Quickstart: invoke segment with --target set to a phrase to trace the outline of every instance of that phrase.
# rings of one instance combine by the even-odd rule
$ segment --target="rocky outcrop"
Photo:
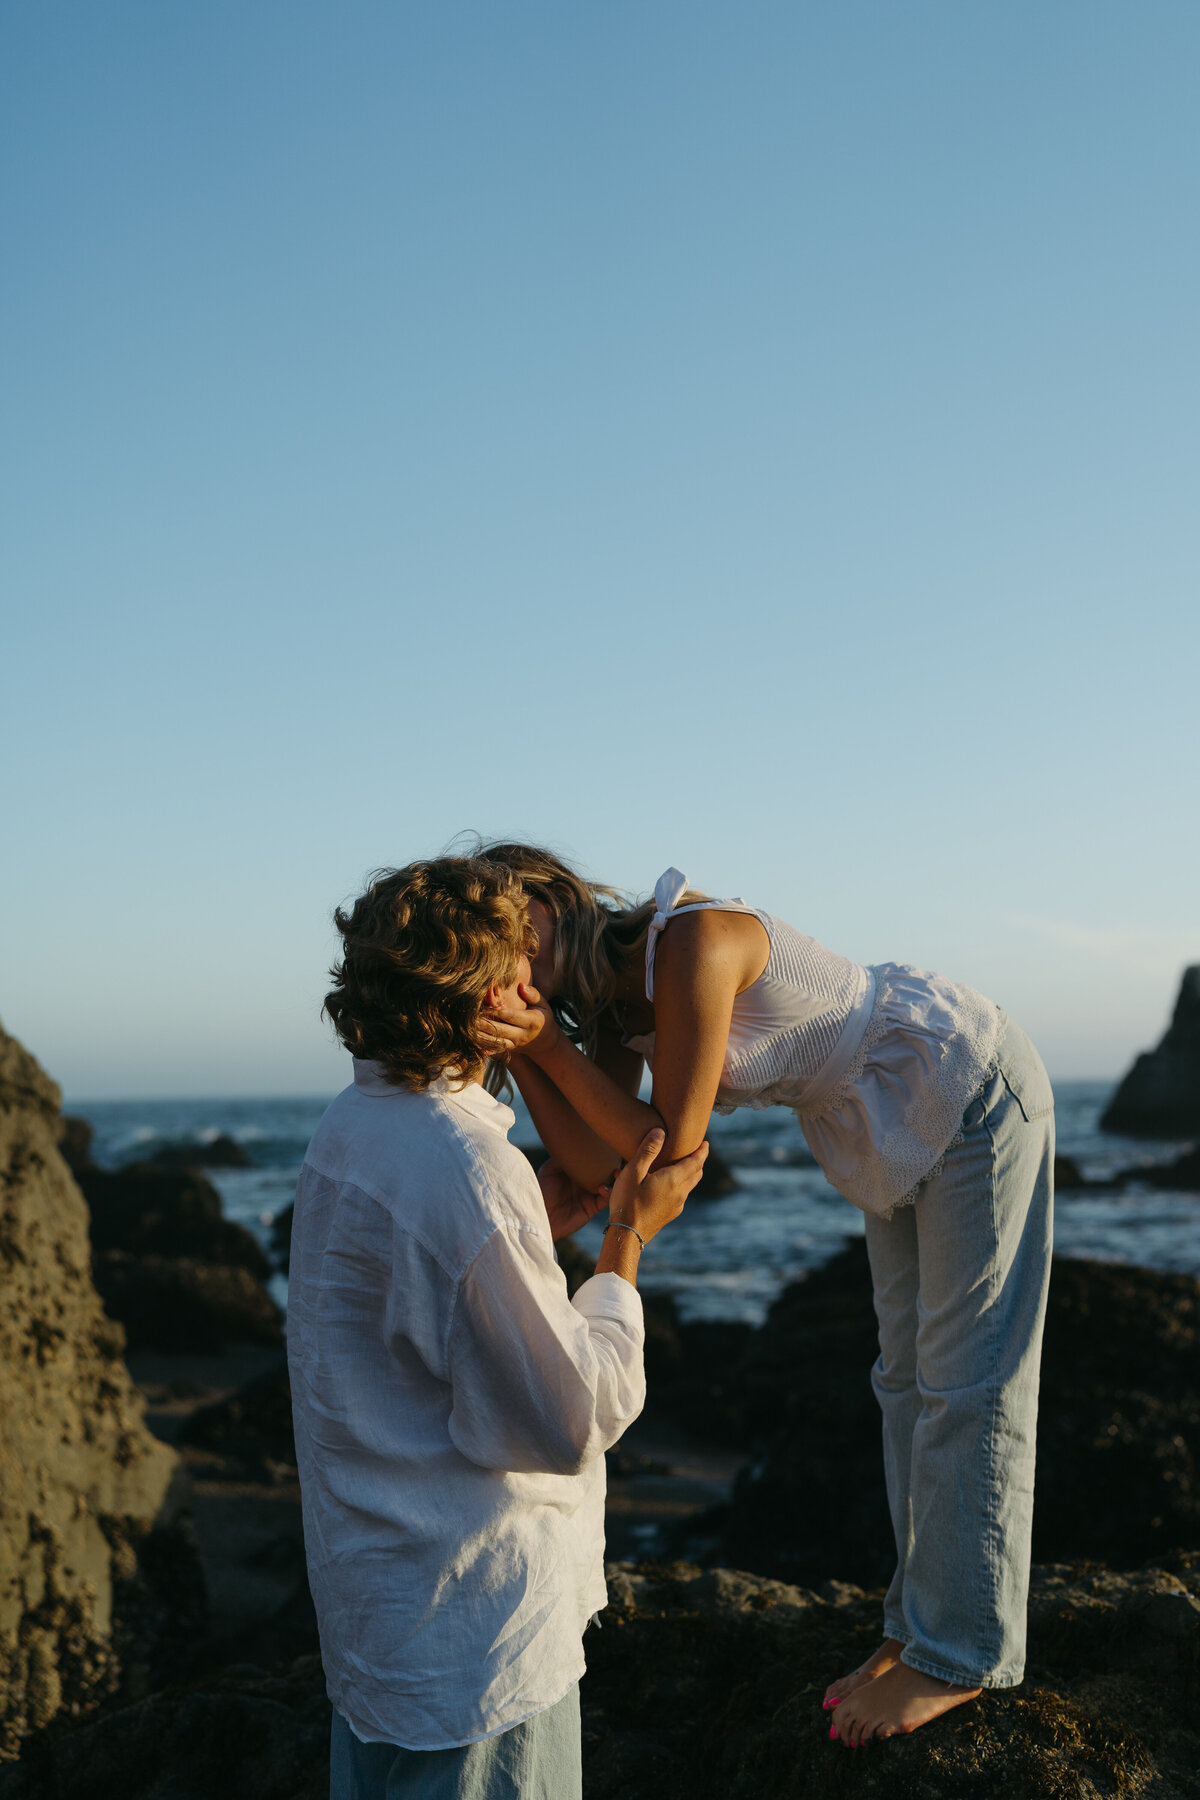
[[[285,1274],[289,1273],[290,1261],[290,1250],[294,1216],[294,1201],[272,1218],[270,1242],[272,1255],[275,1259],[277,1267]]]
[[[1141,1054],[1119,1085],[1100,1122],[1102,1129],[1121,1134],[1171,1138],[1200,1136],[1200,964],[1185,969],[1171,1025],[1156,1050]]]
[[[178,1442],[216,1451],[226,1458],[236,1459],[246,1473],[256,1475],[272,1464],[295,1464],[296,1456],[289,1375],[285,1361],[251,1379],[226,1399],[197,1409],[180,1429]]]
[[[64,1161],[73,1174],[77,1176],[96,1167],[92,1154],[94,1131],[90,1122],[80,1117],[62,1115],[58,1123],[58,1146]]]
[[[1185,1152],[1168,1165],[1156,1167],[1148,1172],[1140,1170],[1141,1179],[1150,1179],[1156,1188],[1200,1194],[1200,1149]]]
[[[1130,1567],[1182,1545],[1200,1545],[1200,1284],[1185,1276],[1063,1258],[1054,1260],[1043,1360],[1033,1554],[1044,1561],[1090,1556]],[[779,1296],[765,1324],[712,1379],[678,1389],[681,1415],[689,1427],[755,1448],[752,1463],[738,1480],[719,1560],[813,1586],[831,1571],[864,1584],[888,1580],[895,1559],[882,1479],[878,1411],[867,1376],[877,1348],[866,1254],[859,1243]]]
[[[207,1353],[222,1351],[230,1340],[280,1345],[283,1341],[282,1315],[265,1288],[247,1269],[184,1257],[139,1256],[112,1250],[94,1258],[94,1280],[109,1315],[123,1325],[128,1348]]]
[[[224,1218],[220,1195],[200,1169],[156,1163],[136,1163],[114,1171],[87,1170],[77,1177],[90,1210],[92,1247],[98,1254],[116,1249],[134,1254],[190,1258],[245,1270],[261,1281],[270,1274],[270,1263],[255,1237],[246,1227]]]
[[[105,1316],[90,1278],[87,1209],[58,1148],[60,1092],[19,1044],[0,1029],[0,1272],[4,1283],[0,1323],[0,1756],[12,1756],[29,1735],[86,1712],[121,1687],[121,1633],[114,1634],[114,1604],[137,1577],[139,1543],[171,1510],[176,1456],[146,1431],[140,1402],[123,1364],[121,1328]]]
[[[81,1800],[82,1796],[120,1796],[120,1800],[292,1800],[327,1800],[330,1712],[319,1656],[313,1653],[273,1672],[244,1663],[178,1690],[156,1694],[55,1741],[13,1767],[0,1769],[1,1800]]]
[[[916,1733],[850,1753],[828,1739],[828,1718],[819,1707],[824,1688],[878,1644],[881,1596],[833,1580],[812,1591],[723,1569],[682,1566],[610,1570],[610,1608],[588,1643],[589,1671],[582,1688],[587,1800],[760,1800],[832,1800],[866,1792],[875,1800],[1043,1800],[1095,1800],[1096,1795],[1193,1794],[1200,1757],[1196,1672],[1200,1646],[1200,1583],[1190,1569],[1118,1575],[1067,1566],[1038,1569],[1031,1594],[1029,1666],[1023,1687],[984,1695]]]
[[[711,1143],[700,1180],[690,1197],[691,1201],[723,1198],[737,1191],[739,1186],[736,1176],[726,1160]]]
[[[1029,1662],[1024,1686],[981,1696],[908,1737],[878,1742],[855,1754],[830,1741],[820,1702],[826,1684],[860,1662],[878,1640],[881,1597],[840,1581],[825,1581],[818,1592],[731,1570],[682,1565],[609,1566],[609,1607],[586,1640],[588,1669],[581,1688],[585,1800],[837,1800],[867,1792],[876,1800],[1135,1800],[1195,1795],[1200,1757],[1196,1675],[1200,1654],[1200,1559],[1181,1558],[1174,1566],[1123,1574],[1065,1564],[1035,1570],[1031,1596]],[[120,1793],[123,1800],[325,1800],[329,1708],[318,1658],[310,1653],[270,1671],[243,1663],[85,1726],[0,1775],[0,1800],[75,1800],[79,1794]]]
[[[253,1160],[242,1144],[227,1134],[222,1133],[208,1140],[164,1144],[154,1151],[153,1163],[160,1167],[200,1169],[205,1168],[247,1168],[253,1166]]]

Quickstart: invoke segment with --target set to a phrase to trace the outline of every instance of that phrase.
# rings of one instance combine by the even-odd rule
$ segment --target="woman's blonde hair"
[[[329,971],[334,985],[323,1005],[345,1047],[355,1056],[379,1061],[396,1084],[421,1091],[442,1074],[477,1075],[486,1060],[477,1043],[479,1019],[489,986],[509,987],[517,978],[519,958],[537,947],[520,878],[502,863],[467,857],[445,857],[374,873],[366,891],[347,912],[340,908],[333,915],[344,945],[343,960]]]
[[[482,854],[490,861],[504,865],[519,878],[526,896],[544,905],[554,921],[553,1008],[556,1018],[571,1038],[591,1056],[595,1053],[599,1021],[613,1006],[617,980],[644,948],[646,930],[655,909],[653,899],[638,903],[620,889],[586,880],[554,853],[539,846],[499,841],[483,847]],[[704,900],[707,896],[689,889],[682,898],[685,903]]]

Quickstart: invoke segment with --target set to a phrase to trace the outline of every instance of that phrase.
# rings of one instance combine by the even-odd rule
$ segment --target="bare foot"
[[[892,1638],[888,1638],[858,1669],[830,1685],[824,1696],[823,1708],[827,1710],[841,1702],[850,1694],[899,1662],[904,1644]]]
[[[981,1689],[947,1683],[898,1662],[858,1689],[838,1706],[832,1715],[834,1736],[850,1747],[859,1747],[871,1739],[911,1732],[950,1709],[977,1696]]]

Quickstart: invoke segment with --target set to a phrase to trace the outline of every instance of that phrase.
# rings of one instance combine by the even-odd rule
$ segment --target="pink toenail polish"
[[[831,1725],[829,1732],[830,1739],[836,1739],[837,1735],[836,1728]]]

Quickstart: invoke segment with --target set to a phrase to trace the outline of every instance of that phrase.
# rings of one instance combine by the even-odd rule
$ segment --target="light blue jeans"
[[[330,1800],[582,1800],[579,1684],[574,1684],[562,1701],[497,1736],[455,1748],[435,1751],[412,1750],[383,1742],[363,1743],[335,1707],[331,1733]]]
[[[867,1216],[866,1238],[874,1283],[880,1350],[871,1380],[882,1411],[885,1475],[899,1562],[885,1601],[884,1632],[905,1644],[902,1661],[943,1681],[1001,1689],[1021,1682],[1024,1665],[1040,1354],[1051,1253],[1054,1133],[1053,1094],[1039,1055],[1020,1028],[1005,1020],[998,1067],[963,1115],[964,1135],[920,1188],[916,1200],[887,1219]]]

